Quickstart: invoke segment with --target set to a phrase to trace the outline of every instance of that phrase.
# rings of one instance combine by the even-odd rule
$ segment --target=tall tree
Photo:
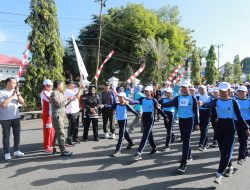
[[[217,69],[215,65],[216,60],[216,56],[215,49],[213,45],[211,45],[210,50],[209,48],[208,54],[206,58],[206,62],[205,75],[206,82],[209,84],[215,84],[216,81],[218,77],[218,73]]]
[[[42,85],[44,79],[48,78],[52,80],[59,79],[63,80],[63,68],[62,64],[63,62],[64,50],[60,38],[57,16],[57,11],[56,6],[54,0],[31,0],[30,7],[30,14],[25,21],[25,22],[31,26],[32,30],[28,38],[31,46],[30,50],[32,54],[32,58],[26,73],[25,76],[26,82],[24,86],[25,97],[28,103],[27,105],[31,108],[37,108],[40,104],[40,98],[39,96]]]
[[[222,80],[227,82],[232,83],[234,82],[234,65],[229,62],[228,62],[223,66],[224,68],[224,74],[223,72]]]
[[[234,82],[238,83],[242,83],[242,71],[241,62],[239,56],[240,55],[236,55],[234,58],[234,62],[233,60],[234,66]]]
[[[201,83],[201,56],[203,55],[200,55],[198,49],[196,48],[195,47],[192,53],[191,60],[191,79],[192,83],[196,85]]]

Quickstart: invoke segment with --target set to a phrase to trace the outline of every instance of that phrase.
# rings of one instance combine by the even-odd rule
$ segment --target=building
[[[21,62],[21,60],[15,57],[11,57],[1,54],[0,55],[0,81],[7,80],[5,79],[9,77],[13,77],[17,78],[19,69]],[[22,77],[21,76],[20,81],[24,81],[24,78]]]

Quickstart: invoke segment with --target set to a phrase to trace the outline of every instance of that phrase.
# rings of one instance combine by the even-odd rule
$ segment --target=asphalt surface
[[[218,148],[210,148],[203,152],[196,151],[199,137],[199,132],[193,132],[191,141],[193,161],[189,163],[185,174],[179,174],[177,171],[181,154],[181,150],[182,144],[177,142],[172,145],[170,152],[160,152],[153,156],[148,154],[152,148],[147,144],[143,154],[143,160],[136,162],[132,161],[132,156],[136,153],[141,137],[140,129],[136,128],[135,133],[131,135],[136,145],[133,149],[128,151],[122,149],[122,155],[117,158],[111,158],[110,156],[114,151],[117,140],[106,139],[102,139],[98,142],[92,141],[92,128],[90,128],[89,139],[91,140],[87,142],[82,142],[74,147],[68,148],[74,152],[73,156],[66,158],[56,155],[49,155],[42,150],[42,123],[40,119],[30,120],[22,121],[21,144],[20,148],[26,155],[22,158],[14,158],[7,162],[0,160],[0,190],[13,189],[51,189],[55,190],[60,189],[109,190],[123,190],[127,189],[132,190],[188,189],[220,189],[224,190],[233,189],[245,190],[250,188],[249,172],[250,162],[248,159],[244,166],[237,165],[236,162],[238,147],[238,143],[235,145],[234,158],[233,164],[236,170],[234,175],[228,178],[223,178],[222,185],[217,185],[213,182],[218,165],[219,160],[219,156]],[[164,146],[166,131],[162,122],[156,122],[153,130],[155,141],[159,149]],[[99,134],[103,136],[102,129],[102,124],[100,119],[99,126]],[[178,127],[176,124],[174,130],[177,137],[179,136]],[[213,136],[211,126],[209,132],[209,137]],[[134,116],[129,116],[129,124],[130,124]],[[82,126],[79,132],[79,136],[82,137]],[[122,147],[126,148],[127,142],[124,142]],[[11,135],[11,147],[13,144],[13,138]],[[1,143],[0,153],[3,152]],[[0,139],[2,143],[2,135]],[[118,134],[118,129],[115,133]]]

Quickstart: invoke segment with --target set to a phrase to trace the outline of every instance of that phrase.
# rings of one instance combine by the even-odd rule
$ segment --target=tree
[[[198,49],[196,48],[195,47],[192,53],[191,60],[191,80],[193,84],[197,85],[201,83],[201,56],[203,55],[200,55]]]
[[[216,81],[218,77],[218,72],[215,65],[216,57],[215,49],[213,45],[211,45],[210,50],[209,48],[208,54],[206,58],[206,62],[205,75],[206,82],[209,84],[215,84]]]
[[[242,83],[242,71],[240,59],[238,55],[237,54],[234,58],[234,62],[233,60],[234,66],[234,82],[238,83]]]
[[[223,66],[224,68],[224,74],[223,72],[222,80],[227,82],[232,83],[234,82],[234,65],[229,62],[228,62]]]
[[[25,98],[29,104],[27,106],[31,108],[37,108],[40,104],[40,93],[42,86],[43,80],[48,78],[52,80],[58,79],[63,80],[63,65],[62,67],[64,51],[60,38],[58,23],[56,6],[54,0],[31,0],[30,7],[30,14],[25,21],[25,22],[31,26],[32,30],[28,38],[30,42],[32,57],[30,64],[25,75],[26,82],[24,86],[24,90]]]
[[[188,56],[192,50],[194,43],[190,34],[190,30],[179,26],[177,21],[180,17],[176,7],[168,11],[162,11],[162,14],[158,14],[157,11],[153,11],[145,8],[142,4],[137,4],[129,3],[126,7],[114,8],[109,9],[107,14],[103,15],[103,26],[101,46],[101,62],[112,49],[116,50],[114,55],[105,66],[100,76],[99,81],[104,81],[113,75],[123,81],[127,80],[127,65],[134,72],[140,68],[141,60],[145,60],[146,67],[144,72],[138,77],[145,83],[152,82],[153,80],[160,81],[159,71],[153,72],[156,69],[155,64],[155,58],[153,54],[148,52],[141,48],[141,44],[148,39],[155,39],[156,42],[162,41],[162,45],[168,47],[168,53],[166,57],[167,62],[164,62],[160,74],[164,80],[171,74],[176,66],[177,65],[183,62],[184,58]],[[78,37],[78,43],[80,51],[83,56],[86,67],[91,78],[94,76],[95,72],[97,44],[98,28],[98,17],[94,16],[91,24],[81,29],[80,34]],[[71,64],[75,61],[70,58],[65,60],[65,66]],[[70,42],[68,44],[69,48],[72,52],[72,46]]]
[[[241,62],[241,64],[243,71],[244,74],[250,74],[250,57],[248,57],[244,58]]]

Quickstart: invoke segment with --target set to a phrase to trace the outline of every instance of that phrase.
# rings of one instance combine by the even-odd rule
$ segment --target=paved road
[[[179,165],[181,147],[181,143],[174,143],[170,152],[166,153],[162,153],[152,156],[147,154],[151,149],[148,145],[145,149],[142,161],[134,162],[131,159],[132,155],[136,152],[136,148],[129,151],[123,151],[122,157],[116,158],[110,157],[114,150],[117,140],[102,139],[98,142],[91,141],[82,143],[74,147],[70,148],[74,153],[73,157],[67,158],[46,154],[42,149],[42,137],[41,120],[30,120],[28,121],[22,121],[21,148],[25,153],[25,157],[18,159],[13,159],[8,162],[0,161],[0,189],[51,189],[55,190],[60,189],[112,190],[124,189],[135,190],[185,189],[237,189],[244,190],[250,188],[249,172],[250,164],[249,160],[244,166],[238,166],[234,160],[234,165],[237,170],[232,177],[223,179],[223,184],[219,186],[213,183],[215,173],[218,166],[219,154],[218,149],[209,149],[203,153],[193,150],[193,155],[194,159],[189,165],[186,173],[182,175],[177,174],[177,169]],[[154,126],[154,136],[158,147],[163,147],[166,132],[161,121]],[[199,132],[194,132],[192,136],[192,144],[194,150],[196,148],[199,136]],[[133,136],[137,148],[141,137],[138,128]],[[236,144],[234,159],[237,155],[238,144]],[[175,127],[175,132],[178,136],[178,127]],[[79,133],[82,135],[82,127]],[[100,123],[100,134],[102,134]],[[210,129],[210,137],[212,133]],[[1,142],[3,137],[0,137]]]

